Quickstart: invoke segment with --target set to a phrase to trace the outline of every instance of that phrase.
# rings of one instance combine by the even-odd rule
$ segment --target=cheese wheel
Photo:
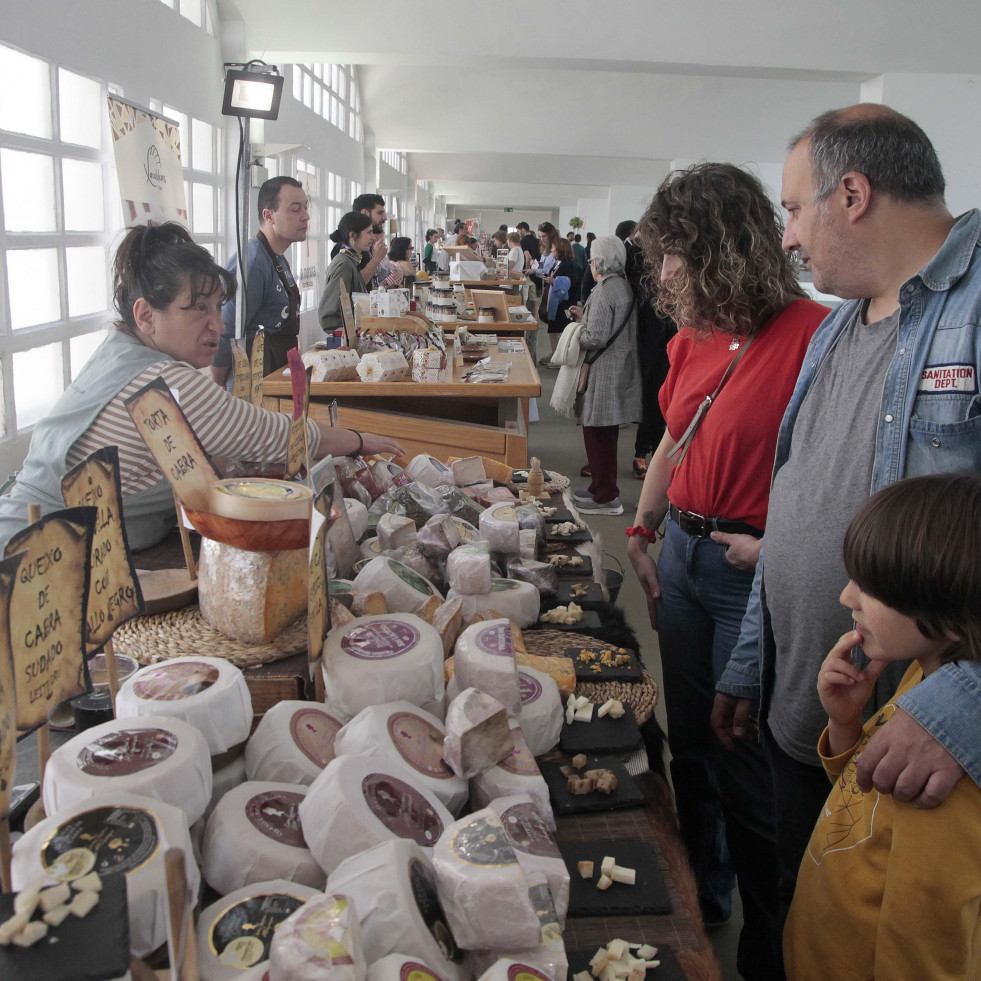
[[[517,716],[521,708],[521,697],[511,624],[508,619],[502,618],[476,623],[465,629],[456,641],[454,650],[455,670],[454,677],[460,689],[472,687],[492,696],[500,702],[511,716]]]
[[[564,720],[564,711],[558,686],[552,677],[533,668],[519,665],[517,670],[521,703],[518,720],[532,755],[538,757],[552,750],[558,742]]]
[[[195,823],[195,827],[208,819],[223,796],[231,790],[243,783],[247,779],[244,753],[239,753],[222,766],[213,768],[212,795],[203,817]]]
[[[330,630],[324,645],[323,660],[327,710],[345,723],[371,705],[404,699],[440,718],[444,715],[443,648],[439,632],[413,614],[393,614],[360,617],[345,626]]]
[[[369,967],[366,981],[443,981],[432,968],[413,957],[399,953],[392,953],[372,963]]]
[[[392,558],[379,555],[364,566],[354,580],[355,589],[362,593],[380,592],[384,594],[389,608],[394,612],[413,613],[426,603],[430,596],[441,595],[434,585],[418,573]]]
[[[235,891],[204,909],[199,915],[196,934],[198,967],[202,981],[240,981],[244,971],[268,960],[274,933],[278,926],[309,899],[320,894],[317,890],[282,879],[253,883]]]
[[[437,514],[432,517],[418,530],[417,543],[425,555],[432,560],[445,561],[452,550],[459,546],[464,539],[461,529],[458,524],[459,519],[454,519],[450,514]]]
[[[469,789],[466,780],[456,776],[443,760],[444,727],[437,717],[404,700],[366,707],[337,733],[334,748],[337,756],[358,756],[399,762],[413,770],[413,783],[433,794],[451,813],[458,814],[468,799]]]
[[[362,946],[370,964],[394,952],[416,957],[433,968],[443,981],[462,981],[465,975],[457,963],[460,955],[438,896],[435,873],[426,850],[409,839],[400,838],[381,843],[342,862],[328,878],[328,891],[342,893],[352,898],[359,912]]]
[[[299,810],[308,789],[299,785],[261,781],[248,781],[229,792],[219,802],[208,821],[203,846],[203,876],[210,886],[223,895],[250,884],[276,878],[287,879],[320,890],[326,879],[306,844]]]
[[[85,730],[52,753],[45,772],[42,797],[46,814],[55,814],[66,807],[101,793],[130,792],[169,803],[185,812],[189,825],[202,816],[211,798],[213,780],[210,753],[204,737],[195,727],[177,719],[155,716],[144,716],[137,718],[119,718]]]
[[[513,751],[498,763],[473,777],[470,782],[471,805],[475,807],[486,807],[496,798],[525,793],[532,798],[550,828],[555,829],[555,821],[551,806],[548,787],[530,750],[520,727],[512,721],[511,733],[514,743]]]
[[[275,704],[263,717],[245,748],[244,760],[247,779],[257,781],[276,779],[283,782],[305,785],[311,784],[335,755],[335,738],[344,723],[318,704],[300,700],[285,700]]]
[[[452,590],[459,594],[475,595],[489,593],[492,585],[491,562],[489,548],[487,542],[474,542],[454,548],[446,558],[447,580]]]
[[[490,544],[492,550],[507,553],[519,553],[519,528],[515,504],[505,502],[492,505],[480,514],[479,521],[479,528],[482,535]]]
[[[413,458],[406,468],[406,474],[414,481],[433,488],[441,486],[454,486],[453,472],[450,468],[433,457],[425,454],[420,454]]]
[[[416,525],[413,519],[386,511],[379,519],[376,530],[380,548],[383,552],[413,543],[416,538]]]
[[[344,498],[344,504],[355,540],[359,540],[366,532],[368,527],[369,519],[367,507],[359,500],[352,498]]]
[[[332,893],[311,898],[282,923],[276,931],[272,944],[269,969],[270,981],[364,981],[368,970],[360,939],[360,927],[356,907],[350,897]]]
[[[548,964],[544,963],[541,955],[546,951],[544,942],[537,948],[527,951],[516,952],[486,951],[476,951],[468,953],[467,962],[473,976],[480,981],[565,981],[568,977],[568,964],[565,958],[563,941],[559,932],[557,946],[553,940],[552,945],[561,947],[561,955],[557,958],[548,958]],[[560,964],[564,961],[565,965],[564,970]]]
[[[534,966],[522,961],[505,958],[498,958],[476,981],[551,981],[551,979]]]
[[[116,700],[116,717],[165,716],[177,718],[197,728],[207,740],[210,755],[219,755],[242,743],[248,738],[253,718],[251,696],[241,670],[223,658],[191,656],[184,656],[141,668],[120,687]]]
[[[536,945],[539,939],[538,919],[529,895],[527,882],[497,814],[489,808],[476,811],[449,826],[434,849],[433,858],[440,900],[457,944],[467,949],[519,949]]]
[[[540,595],[537,589],[529,583],[503,578],[492,578],[491,583],[491,591],[482,595],[463,594],[451,588],[447,594],[447,599],[462,598],[464,621],[471,620],[476,616],[492,610],[517,623],[522,628],[531,626],[538,620],[540,609]]]
[[[453,817],[434,794],[415,785],[416,772],[395,760],[356,756],[337,756],[309,787],[299,815],[306,825],[305,836],[313,857],[328,874],[348,857],[393,837],[407,838],[428,849],[432,848]]]
[[[378,538],[376,536],[365,539],[359,546],[359,551],[362,558],[369,559],[373,559],[381,556],[382,552],[381,546]]]
[[[168,907],[163,854],[171,847],[181,848],[190,857],[192,850],[186,816],[180,809],[150,798],[115,790],[78,801],[38,823],[13,844],[12,882],[16,892],[41,878],[67,882],[95,870],[102,876],[122,874],[126,877],[130,941],[132,952],[141,958],[166,943]],[[186,865],[189,892],[196,896],[201,882],[197,865],[189,860]]]
[[[494,697],[472,687],[464,690],[449,703],[446,718],[446,736],[444,742],[444,760],[459,777],[469,778],[475,776],[504,759],[514,750],[514,739],[508,724],[506,710]]]

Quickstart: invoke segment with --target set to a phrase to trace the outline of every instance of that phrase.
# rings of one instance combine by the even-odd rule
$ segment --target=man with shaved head
[[[770,758],[776,801],[782,901],[789,904],[798,868],[830,788],[816,749],[827,719],[815,689],[818,671],[830,649],[852,626],[851,614],[838,600],[848,578],[842,559],[843,532],[861,503],[879,488],[909,476],[954,471],[981,471],[981,212],[975,209],[955,218],[945,207],[943,171],[930,140],[915,122],[883,105],[860,105],[823,114],[792,141],[784,169],[782,197],[788,216],[783,246],[798,253],[818,289],[846,300],[824,321],[812,340],[778,437],[764,546],[740,640],[717,687],[713,727],[724,744],[754,734],[753,706],[759,701],[759,723]],[[945,664],[899,700],[896,711],[858,758],[858,780],[865,792],[881,791],[926,808],[938,804],[965,773],[981,785],[981,677],[976,663]],[[867,712],[882,707],[907,666],[898,663],[882,674]],[[857,647],[852,658],[864,665],[864,654]]]

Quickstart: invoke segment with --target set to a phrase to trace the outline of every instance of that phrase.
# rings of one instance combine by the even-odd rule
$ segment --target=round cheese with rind
[[[354,581],[355,590],[362,593],[380,592],[384,594],[389,609],[395,612],[413,613],[426,603],[432,595],[442,596],[434,585],[417,572],[391,557],[379,555],[367,563],[358,573]]]
[[[45,772],[42,797],[46,814],[54,814],[66,807],[101,793],[130,792],[160,800],[183,809],[190,825],[203,814],[210,801],[213,782],[211,756],[206,740],[197,728],[177,719],[158,716],[143,716],[134,718],[118,718],[83,731],[52,753]]]
[[[492,550],[512,554],[518,553],[520,542],[518,517],[514,503],[504,503],[493,504],[479,515],[479,529],[484,539],[488,541]]]
[[[455,644],[454,675],[460,690],[472,687],[491,695],[502,704],[511,716],[516,716],[521,708],[521,698],[511,623],[508,619],[501,618],[472,624],[461,633]]]
[[[299,812],[306,827],[305,836],[312,855],[328,875],[345,859],[390,838],[407,838],[428,849],[432,848],[445,828],[454,818],[435,795],[418,785],[417,773],[396,760],[356,756],[337,756],[309,788]]]
[[[335,739],[343,724],[341,720],[327,711],[325,707],[316,703],[299,700],[285,700],[275,704],[264,715],[245,747],[244,756],[246,777],[250,780],[278,780],[282,782],[308,785],[312,783],[336,754]]]
[[[208,821],[203,848],[203,876],[210,886],[223,895],[252,883],[279,878],[291,880],[315,889],[322,889],[326,878],[306,844],[300,810],[308,788],[299,785],[261,781],[248,781],[226,794],[218,804]]]
[[[335,628],[329,632],[323,648],[323,668],[327,711],[346,723],[366,707],[396,700],[406,700],[442,719],[444,714],[443,646],[439,633],[422,619],[412,614],[394,613],[358,618],[343,627]]]
[[[359,500],[352,498],[344,498],[344,503],[351,529],[355,540],[359,540],[366,533],[369,523],[369,519],[367,507]]]
[[[368,970],[367,981],[442,981],[439,975],[432,968],[413,957],[399,953],[392,953],[372,963]]]
[[[365,981],[367,966],[360,939],[360,929],[356,906],[349,896],[333,893],[311,898],[279,926],[273,939],[269,969],[270,981]]]
[[[222,797],[231,790],[243,783],[247,779],[244,754],[240,752],[223,765],[217,768],[213,766],[212,796],[204,814],[197,824],[202,820],[206,822]]]
[[[224,658],[183,656],[141,668],[120,687],[116,700],[116,717],[165,716],[177,718],[197,728],[206,738],[211,755],[219,755],[242,743],[248,738],[253,719],[251,698],[242,670]]]
[[[451,468],[431,456],[424,454],[420,454],[413,458],[409,463],[405,471],[411,480],[433,488],[443,486],[456,486]]]
[[[190,857],[192,850],[186,816],[179,808],[150,798],[121,791],[102,793],[69,805],[32,827],[13,845],[12,872],[14,890],[18,891],[41,878],[67,882],[96,870],[101,876],[125,874],[131,949],[136,956],[143,957],[167,942],[168,904],[163,856],[169,848],[180,848]],[[201,877],[195,862],[185,862],[189,893],[197,895]]]
[[[529,583],[503,578],[492,578],[490,592],[483,594],[462,594],[451,588],[447,594],[447,600],[459,597],[463,600],[463,615],[465,621],[471,620],[478,614],[482,616],[489,611],[493,611],[515,622],[523,628],[533,625],[538,619],[540,611],[540,595],[537,589]]]
[[[548,972],[539,964],[523,959],[497,955],[493,952],[483,951],[468,960],[475,973],[485,961],[493,961],[488,968],[478,975],[477,981],[563,981],[567,976],[567,971],[559,976]]]
[[[538,757],[548,753],[558,743],[564,718],[564,711],[557,683],[547,674],[526,666],[518,666],[518,680],[521,702],[518,721],[533,756]]]
[[[399,762],[413,770],[413,781],[434,795],[452,814],[458,814],[467,800],[469,792],[467,781],[455,775],[443,760],[444,727],[437,717],[404,700],[366,707],[338,732],[334,745],[336,756],[358,756]]]
[[[251,884],[229,894],[200,912],[196,931],[198,968],[202,981],[240,981],[244,972],[268,960],[274,934],[278,926],[309,899],[320,894],[317,890],[282,879],[278,879]]]
[[[475,542],[459,546],[450,551],[446,559],[447,580],[451,589],[459,594],[476,595],[490,592],[492,581],[490,552],[487,542]]]

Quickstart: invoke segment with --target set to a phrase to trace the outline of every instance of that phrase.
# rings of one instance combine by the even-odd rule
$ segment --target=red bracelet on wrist
[[[640,536],[655,544],[657,540],[657,534],[643,526],[634,526],[626,529],[625,534],[627,537]]]

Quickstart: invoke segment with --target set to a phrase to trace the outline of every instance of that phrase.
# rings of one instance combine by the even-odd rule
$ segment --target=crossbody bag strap
[[[632,299],[631,304],[623,321],[603,347],[594,352],[589,352],[584,359],[584,363],[591,364],[595,362],[613,343],[629,322],[632,313],[636,303],[636,297],[632,295]]]

